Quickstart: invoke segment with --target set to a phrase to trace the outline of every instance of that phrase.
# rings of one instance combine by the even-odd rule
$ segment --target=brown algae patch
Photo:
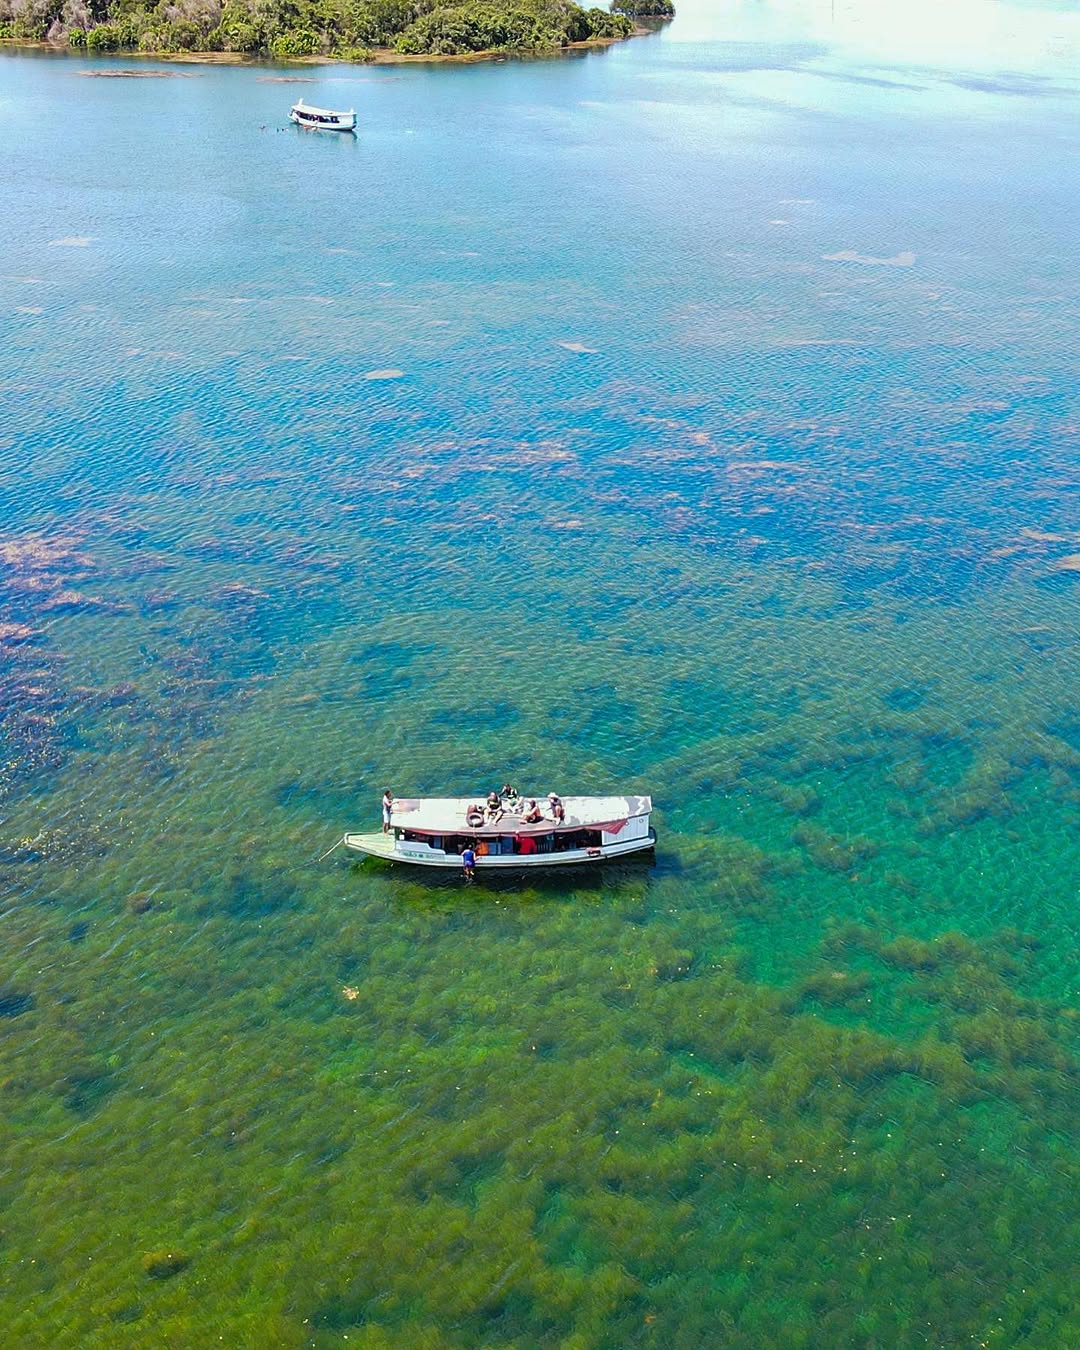
[[[40,636],[40,632],[28,624],[15,622],[0,622],[0,647],[11,646],[20,646]]]
[[[93,560],[81,549],[82,537],[74,535],[49,536],[36,533],[16,536],[0,536],[0,585],[6,590],[28,593],[50,590],[60,585],[62,577],[86,574],[94,569]]]
[[[201,77],[193,72],[121,69],[119,70],[83,70],[74,73],[78,76],[88,78],[127,79],[150,79],[154,78],[173,79],[188,79]]]

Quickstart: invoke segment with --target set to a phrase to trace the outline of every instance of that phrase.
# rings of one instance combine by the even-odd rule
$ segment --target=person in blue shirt
[[[463,873],[466,881],[471,881],[474,877],[475,873],[476,855],[474,850],[471,845],[467,845],[462,852],[462,859]]]

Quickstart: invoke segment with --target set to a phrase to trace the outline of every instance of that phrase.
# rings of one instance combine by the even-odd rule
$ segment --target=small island
[[[62,45],[91,52],[135,51],[157,55],[261,56],[283,60],[316,58],[364,62],[377,60],[470,58],[516,53],[550,53],[574,46],[609,43],[634,35],[637,17],[668,17],[674,12],[670,0],[614,0],[610,9],[582,7],[571,0],[225,0],[99,0],[91,5],[80,0],[0,0],[0,39]]]

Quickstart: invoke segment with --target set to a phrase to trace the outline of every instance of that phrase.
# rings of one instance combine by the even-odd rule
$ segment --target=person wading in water
[[[473,881],[475,874],[476,854],[471,845],[467,845],[463,850],[461,855],[464,879],[468,882]]]

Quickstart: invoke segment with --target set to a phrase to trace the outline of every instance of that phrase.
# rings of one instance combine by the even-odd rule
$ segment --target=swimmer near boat
[[[493,792],[469,798],[393,798],[385,832],[346,833],[339,843],[352,851],[393,862],[466,871],[516,870],[596,863],[654,851],[657,836],[650,825],[651,797],[642,795],[561,797],[551,792],[547,797],[507,796]]]

